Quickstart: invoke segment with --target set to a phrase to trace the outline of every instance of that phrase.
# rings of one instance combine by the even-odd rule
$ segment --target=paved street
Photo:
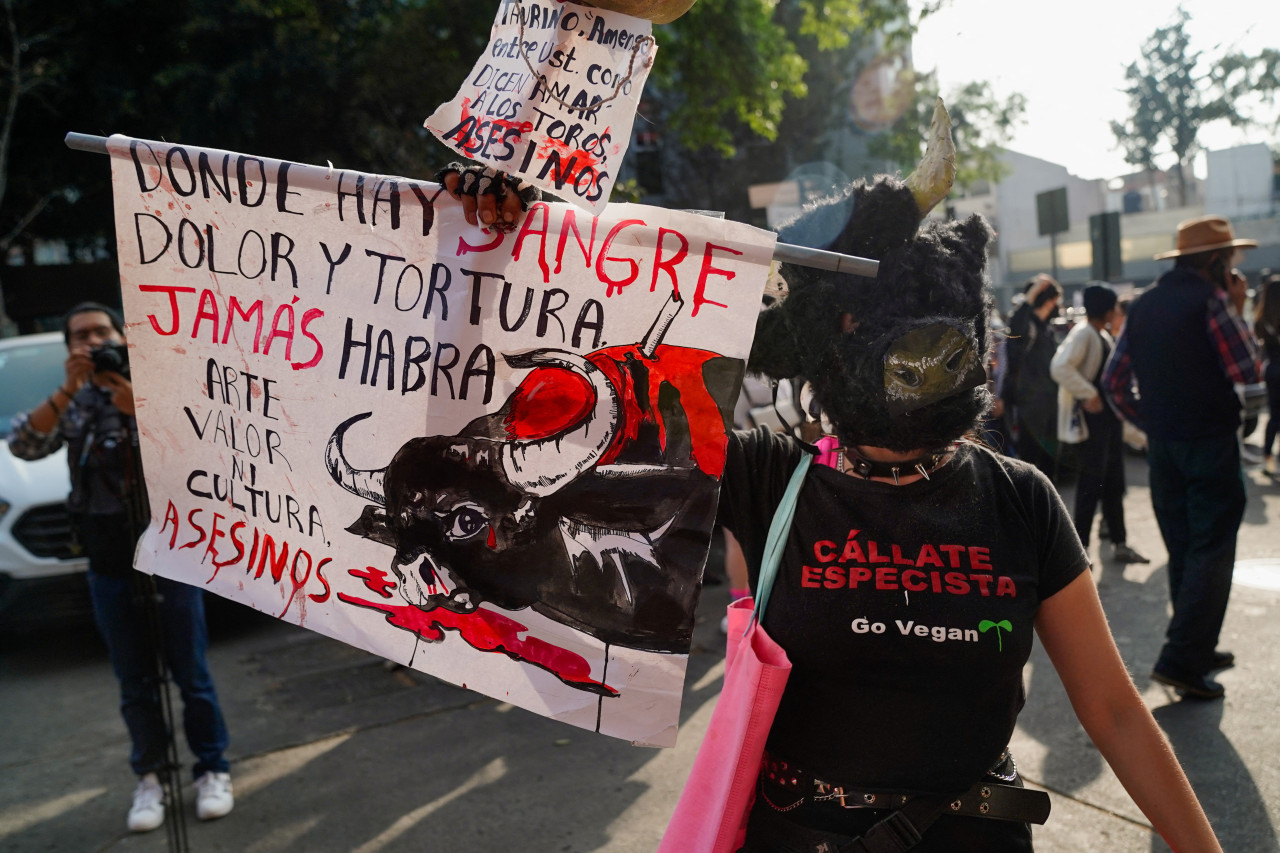
[[[660,751],[634,747],[535,716],[234,606],[219,606],[212,615],[214,667],[232,733],[236,810],[222,821],[187,823],[192,851],[526,851],[530,853],[650,853],[657,844],[707,722],[721,680],[723,640],[716,627],[728,596],[724,586],[710,586],[704,594],[689,670],[678,748]],[[1129,543],[1152,558],[1152,565],[1121,568],[1102,559],[1097,576],[1114,631],[1145,698],[1173,742],[1228,851],[1277,851],[1280,820],[1280,575],[1280,488],[1251,469],[1249,506],[1240,536],[1239,567],[1222,643],[1240,658],[1237,667],[1222,674],[1225,702],[1182,702],[1147,678],[1167,619],[1164,552],[1150,506],[1144,461],[1129,459]],[[133,780],[125,761],[127,742],[103,648],[90,628],[59,633],[0,639],[0,849],[7,851],[161,851],[167,848],[164,831],[136,837],[123,830]],[[1040,853],[1103,850],[1131,853],[1165,850],[1080,729],[1051,668],[1037,649],[1026,673],[1030,696],[1012,747],[1028,781],[1053,792],[1054,815],[1035,835]]]

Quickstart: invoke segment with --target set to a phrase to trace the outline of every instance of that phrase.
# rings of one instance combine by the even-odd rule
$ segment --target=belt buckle
[[[823,802],[836,799],[840,799],[843,806],[843,794],[842,789],[818,779],[813,779],[814,794],[812,798],[814,802]]]
[[[842,786],[837,786],[815,779],[814,784],[815,794],[812,799],[816,802],[837,801],[841,807],[846,809],[885,808],[889,807],[889,796],[866,793],[859,795],[852,792],[845,792]],[[884,803],[879,802],[883,799]]]

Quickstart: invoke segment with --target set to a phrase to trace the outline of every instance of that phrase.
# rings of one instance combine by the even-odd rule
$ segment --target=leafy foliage
[[[67,131],[171,140],[285,159],[412,176],[428,175],[452,156],[421,127],[422,120],[452,95],[488,40],[492,0],[275,0],[0,0],[7,43],[0,45],[0,102],[7,106],[0,132],[0,250],[38,240],[66,240],[78,257],[101,257],[113,251],[109,177],[103,160],[63,147]],[[850,70],[869,44],[886,50],[907,42],[916,22],[906,0],[700,0],[687,15],[655,31],[660,48],[649,90],[658,102],[653,114],[683,178],[666,182],[682,189],[667,202],[728,211],[745,219],[745,184],[778,179],[794,164],[822,158],[833,140],[847,135]],[[929,0],[924,15],[944,0]]]
[[[1127,66],[1125,76],[1131,114],[1123,121],[1111,121],[1111,127],[1128,163],[1147,171],[1157,169],[1157,158],[1173,154],[1181,204],[1186,204],[1186,171],[1201,147],[1197,139],[1202,126],[1222,119],[1237,127],[1257,124],[1248,105],[1251,100],[1273,100],[1280,83],[1280,52],[1269,48],[1254,58],[1237,52],[1212,60],[1205,58],[1202,51],[1192,50],[1186,27],[1192,17],[1180,6],[1171,24],[1156,29],[1142,45],[1139,59]],[[1280,116],[1272,130],[1280,129]]]
[[[768,139],[776,138],[787,95],[803,99],[808,91],[803,79],[809,64],[796,51],[784,28],[774,21],[775,3],[770,0],[700,0],[690,11],[657,34],[659,51],[652,78],[653,85],[672,99],[667,113],[669,130],[688,148],[711,147],[728,156],[734,152],[734,135],[728,121],[737,121],[752,133]]]
[[[1273,137],[1280,137],[1280,110],[1276,110],[1276,95],[1280,88],[1280,49],[1264,48],[1256,57],[1237,52],[1224,55],[1210,72],[1213,86],[1219,90],[1244,113],[1248,109],[1251,124],[1261,124],[1268,128]],[[1251,114],[1258,108],[1269,108],[1271,115],[1270,122],[1254,120]]]

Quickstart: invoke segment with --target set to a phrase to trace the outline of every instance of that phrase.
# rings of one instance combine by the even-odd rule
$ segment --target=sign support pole
[[[784,243],[776,243],[773,258],[777,261],[836,272],[873,278],[877,276],[879,263],[875,260]],[[69,148],[92,153],[108,154],[106,137],[69,132],[64,141]]]

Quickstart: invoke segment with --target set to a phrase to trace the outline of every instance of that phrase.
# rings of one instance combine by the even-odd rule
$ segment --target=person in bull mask
[[[840,444],[835,465],[809,468],[763,624],[794,665],[768,741],[744,852],[882,849],[925,851],[1030,851],[1030,820],[1042,821],[1046,810],[1038,795],[1023,789],[1007,745],[1024,700],[1022,674],[1036,632],[1061,678],[1081,722],[1155,829],[1177,850],[1218,851],[1214,834],[1166,740],[1136,691],[1110,635],[1083,549],[1059,497],[1042,472],[969,441],[991,405],[982,363],[988,346],[986,256],[992,232],[979,215],[955,223],[921,219],[949,190],[955,167],[948,120],[939,102],[928,155],[907,182],[883,175],[810,206],[780,232],[782,240],[880,260],[876,279],[784,265],[788,298],[760,315],[748,369],[777,379],[800,377],[809,383]],[[754,582],[771,518],[798,460],[817,449],[791,436],[758,430],[731,433],[721,492],[720,519],[743,544]],[[473,225],[482,204],[491,223],[499,210],[518,219],[520,199],[500,188],[489,199],[465,193],[464,169],[441,174]]]

